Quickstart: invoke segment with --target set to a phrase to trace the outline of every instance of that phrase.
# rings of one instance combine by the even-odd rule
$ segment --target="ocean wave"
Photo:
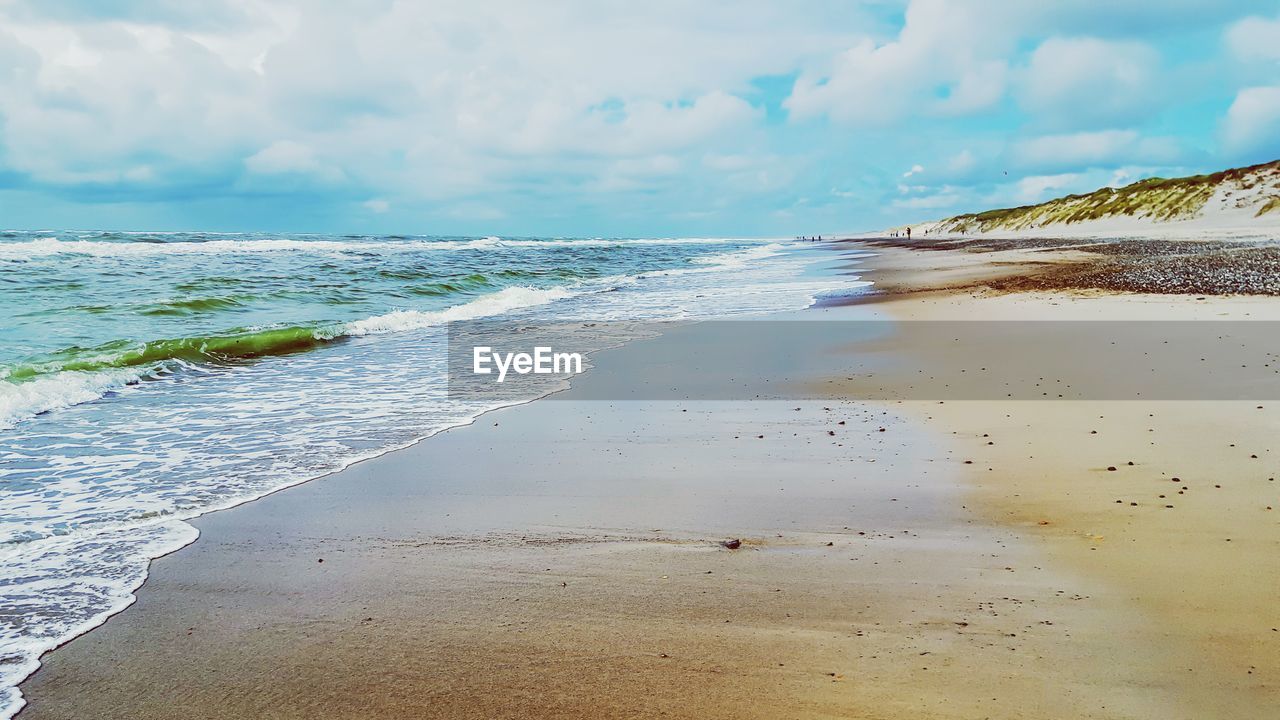
[[[6,367],[0,367],[0,429],[11,427],[23,420],[45,412],[99,399],[109,392],[185,366],[228,362],[280,355],[309,350],[341,339],[420,329],[456,321],[492,316],[518,309],[542,305],[579,294],[565,287],[547,288],[511,287],[438,311],[400,310],[350,322],[249,329],[220,334],[138,342],[118,341],[90,349],[71,348]]]
[[[238,294],[230,295],[174,297],[142,302],[129,302],[113,305],[108,304],[96,305],[83,304],[58,307],[48,307],[15,315],[15,317],[56,317],[69,312],[97,315],[124,312],[150,316],[188,316],[242,308],[254,302],[269,298],[269,294]]]
[[[147,303],[138,309],[138,314],[149,315],[187,315],[239,308],[261,298],[257,295],[243,294],[241,295],[232,295],[177,298],[170,298],[152,303]]]
[[[119,257],[194,254],[274,253],[285,252],[358,253],[376,252],[381,253],[482,250],[505,247],[518,248],[618,247],[652,245],[728,244],[761,241],[723,238],[566,239],[534,240],[505,240],[495,237],[464,240],[304,240],[287,238],[275,239],[144,242],[139,241],[119,242],[96,240],[63,240],[56,237],[42,237],[33,240],[0,244],[0,260],[24,260],[65,254],[84,255],[96,257]]]
[[[343,334],[352,337],[417,329],[456,321],[467,320],[497,315],[516,309],[542,305],[579,294],[565,287],[543,289],[521,287],[510,287],[464,304],[437,311],[400,310],[345,324]]]
[[[576,281],[591,277],[590,274],[566,268],[524,270],[526,269],[509,268],[486,273],[472,273],[464,275],[451,275],[442,278],[439,271],[389,270],[379,272],[380,276],[402,281],[407,280],[435,279],[436,281],[405,285],[402,290],[408,294],[424,296],[445,296],[469,293],[501,286],[513,282],[546,279]]]
[[[11,382],[27,380],[43,376],[68,372],[91,372],[111,369],[157,367],[170,361],[203,362],[224,362],[306,350],[333,339],[340,333],[331,334],[323,326],[292,326],[275,328],[235,331],[224,334],[186,337],[139,342],[117,341],[89,349],[71,348],[31,359],[5,368],[4,379]]]
[[[24,701],[15,685],[37,667],[41,653],[95,626],[130,603],[150,560],[190,541],[196,532],[184,520],[246,501],[400,447],[444,429],[474,421],[489,406],[440,402],[433,363],[423,361],[423,336],[404,331],[542,306],[559,317],[577,310],[598,318],[622,320],[712,317],[800,306],[823,282],[797,279],[801,259],[781,255],[787,243],[752,243],[746,247],[689,261],[671,269],[612,276],[590,270],[572,277],[524,263],[511,270],[470,274],[472,256],[452,268],[417,271],[385,262],[377,266],[415,283],[462,282],[463,297],[433,311],[396,310],[349,322],[255,328],[196,338],[117,343],[42,356],[54,372],[8,379],[0,366],[0,421],[90,401],[123,386],[173,371],[208,374],[168,403],[159,391],[143,413],[131,402],[68,413],[81,437],[48,441],[104,451],[94,462],[53,445],[42,446],[34,457],[59,470],[27,469],[36,490],[6,508],[22,541],[0,545],[0,582],[13,606],[4,610],[38,620],[0,631],[0,719],[17,711]],[[325,356],[301,371],[285,363],[238,367],[228,373],[202,363],[269,354],[294,342],[323,344],[384,334],[379,340],[356,340],[330,348],[343,367],[333,369]],[[224,275],[190,281],[178,296],[231,297],[249,283]],[[349,378],[359,373],[358,392],[316,393],[317,382]],[[608,245],[621,241],[514,241],[486,238],[488,248],[515,242]],[[108,362],[98,370],[57,370],[57,361]],[[513,282],[519,284],[566,283],[552,288],[517,287],[476,295]],[[51,437],[60,424],[57,417],[32,428]],[[141,364],[119,368],[110,364],[131,351]],[[334,245],[367,249],[367,243],[334,238]],[[198,349],[205,354],[165,360],[167,350],[190,354]],[[148,253],[178,243],[146,243]],[[178,403],[201,407],[200,412],[178,412]],[[359,448],[343,444],[351,435],[362,439]],[[139,459],[162,463],[148,470]],[[171,387],[157,382],[143,392]],[[44,482],[55,475],[63,487]]]
[[[144,374],[128,368],[114,371],[92,372],[71,371],[62,372],[20,383],[0,380],[0,429],[6,429],[25,419],[47,412],[95,400],[110,391],[139,381]]]
[[[721,253],[711,254],[693,258],[689,262],[698,265],[709,265],[718,266],[718,269],[729,269],[740,268],[778,254],[784,249],[785,244],[776,242],[753,247]]]
[[[584,293],[613,291],[656,276],[731,271],[780,253],[783,244],[773,243],[691,259],[690,267],[575,281],[573,285],[548,288],[513,286],[475,298],[468,302],[437,310],[403,309],[344,323],[320,323],[235,330],[217,334],[142,341],[119,340],[92,348],[69,348],[0,367],[0,430],[39,414],[96,400],[115,390],[190,367],[233,362],[306,351],[347,338],[413,330],[458,321],[498,315],[513,310],[542,305]],[[438,294],[473,291],[488,286],[493,280],[477,273],[427,287]],[[171,302],[175,313],[226,304],[226,298],[204,298]],[[498,273],[504,281],[530,273],[518,269]]]

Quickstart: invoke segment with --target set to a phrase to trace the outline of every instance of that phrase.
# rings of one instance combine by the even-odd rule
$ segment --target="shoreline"
[[[119,602],[103,610],[81,625],[71,634],[41,650],[38,657],[42,658],[96,629],[133,605],[138,591],[149,580],[151,563],[183,550],[199,539],[198,520],[209,515],[234,510],[307,483],[318,481],[344,472],[361,463],[376,460],[388,454],[401,452],[448,431],[469,427],[493,412],[530,403],[564,391],[571,386],[567,379],[555,387],[535,390],[531,395],[493,401],[466,420],[439,427],[405,442],[346,458],[338,467],[313,475],[297,477],[254,494],[236,498],[229,502],[202,508],[190,513],[171,515],[164,522],[177,526],[179,537],[166,543],[165,549],[149,556],[135,581],[131,579],[121,586],[127,593]],[[588,357],[602,351],[607,351],[641,338],[644,334],[622,339],[612,338],[584,352]],[[42,666],[37,662],[34,669],[23,673],[19,686],[27,681]],[[668,323],[673,326],[700,323],[706,319],[697,318]],[[26,707],[23,696],[17,695],[18,708]],[[799,249],[812,253],[815,249],[801,245]],[[12,713],[21,711],[6,707],[3,712]],[[608,240],[603,243],[630,242]],[[496,239],[487,237],[484,242]]]
[[[196,471],[189,473],[182,473],[182,466],[153,478],[144,475],[137,483],[141,500],[136,503],[127,502],[132,492],[121,492],[116,495],[123,500],[118,507],[107,499],[94,497],[92,488],[105,486],[96,480],[114,468],[82,463],[78,468],[85,477],[83,486],[90,498],[85,504],[103,508],[102,514],[114,513],[124,516],[116,533],[108,536],[70,533],[52,542],[27,544],[11,556],[10,566],[18,568],[11,578],[19,582],[17,590],[7,583],[12,596],[30,600],[20,612],[40,621],[19,626],[6,650],[11,656],[6,672],[2,673],[5,684],[4,700],[8,700],[15,684],[37,666],[36,657],[93,627],[133,602],[133,592],[144,580],[150,560],[190,541],[189,535],[195,532],[184,520],[224,509],[233,508],[286,487],[309,481],[356,462],[413,444],[442,429],[473,421],[475,417],[464,417],[464,412],[430,412],[436,405],[434,398],[424,403],[421,399],[432,395],[429,382],[413,382],[401,374],[398,388],[391,388],[402,403],[413,402],[402,416],[412,416],[415,421],[402,423],[406,431],[383,434],[372,442],[365,442],[361,433],[378,432],[376,416],[372,422],[361,422],[364,418],[361,412],[347,415],[352,421],[331,440],[328,450],[342,444],[345,448],[335,453],[321,452],[314,462],[298,463],[281,462],[268,464],[282,469],[256,473],[261,482],[236,476],[234,462],[215,465],[220,469],[230,466],[228,482],[219,483],[225,473],[205,467],[201,472],[202,463],[188,463]],[[722,252],[718,248],[706,258],[711,258],[698,271],[712,272],[719,268],[735,267],[749,258],[779,254],[776,243],[751,243],[741,250]],[[76,565],[71,561],[58,565],[56,556],[46,564],[54,566],[46,572],[27,574],[23,565],[35,553],[54,555],[60,552],[69,558],[97,553],[103,556],[99,562]],[[443,312],[440,317],[414,316],[418,320],[443,321],[445,316],[474,314],[470,311],[494,298],[504,298],[509,291],[520,289],[514,285],[453,307],[462,309],[461,313]],[[255,432],[253,424],[232,423],[234,429],[241,429],[240,440],[263,438],[263,446],[271,446],[272,431]],[[156,486],[161,486],[179,497],[169,500],[169,505],[151,501],[150,491]],[[644,271],[630,279],[638,281],[656,277],[648,281],[659,286],[672,284],[662,279],[663,271]],[[380,389],[377,383],[357,382],[361,393],[348,393],[349,397],[360,399],[366,393],[374,397]],[[358,337],[351,337],[332,345],[326,352],[335,352],[340,347],[350,350],[364,342]],[[316,412],[323,417],[341,396],[336,396],[327,401],[317,395]],[[46,593],[35,583],[46,583],[70,577],[66,585],[54,592]],[[510,399],[499,402],[472,403],[471,408],[483,411],[511,404]],[[1,702],[0,717],[9,717],[17,703]],[[690,297],[704,282],[685,282],[680,279]],[[73,415],[82,411],[92,414],[91,404],[87,399],[81,407],[73,407],[70,411]],[[295,414],[304,423],[314,416],[302,411]],[[139,455],[150,452],[144,438],[138,448]],[[782,268],[785,276],[792,264],[784,261],[777,266]],[[110,412],[103,412],[107,420],[97,426],[110,426]],[[284,403],[284,407],[302,407],[294,397],[295,403]],[[329,414],[341,416],[342,402],[337,402],[338,410]],[[769,277],[755,279],[765,285],[769,285]],[[68,543],[74,538],[84,538],[80,544]],[[366,373],[365,378],[379,377],[380,373]],[[619,241],[595,241],[608,246]],[[525,245],[535,246],[543,241],[528,241]],[[82,443],[88,447],[94,445],[91,438]],[[430,381],[430,377],[423,378],[419,373],[417,381]],[[499,308],[484,306],[486,313]],[[399,247],[395,242],[380,248]],[[31,580],[31,589],[24,589],[27,580]],[[382,360],[394,359],[394,355],[384,355]],[[554,296],[561,289],[551,289],[549,293]],[[159,385],[142,384],[149,390]],[[424,392],[406,392],[426,387]],[[103,542],[104,538],[118,542],[111,544]],[[390,352],[383,344],[383,353],[394,352],[394,347]],[[227,396],[222,394],[220,402],[226,403]],[[346,443],[347,438],[355,438],[355,443]],[[103,403],[108,406],[114,400],[110,398]],[[717,245],[731,241],[711,241]],[[548,241],[557,247],[561,241]],[[474,415],[471,409],[464,409],[468,415]],[[352,402],[351,406],[361,406],[361,402]],[[135,510],[132,516],[126,514],[129,509]],[[192,496],[198,496],[195,501],[187,502]],[[410,400],[409,395],[418,398],[417,402]],[[762,274],[771,275],[767,267]],[[213,408],[216,416],[222,410]],[[239,453],[227,453],[231,458]],[[50,456],[57,460],[56,451]],[[268,250],[265,246],[254,250]],[[750,271],[745,276],[755,276]],[[430,245],[434,250],[439,244]],[[663,294],[660,286],[657,293]],[[424,409],[428,412],[413,412]],[[315,445],[324,445],[322,440]]]
[[[676,716],[827,716],[858,711],[880,717],[960,717],[1016,711],[1046,717],[1188,717],[1186,709],[1246,692],[1247,687],[1189,697],[1159,658],[1163,622],[1118,582],[1042,536],[1072,522],[1056,517],[1044,526],[1002,486],[963,466],[958,458],[974,451],[971,429],[999,418],[978,414],[835,400],[726,410],[723,403],[662,403],[666,408],[543,400],[487,412],[473,423],[195,522],[210,534],[157,563],[135,606],[51,654],[22,690],[32,701],[19,717],[166,717],[180,706],[190,717],[305,716],[323,702],[330,716],[357,716],[375,701],[383,711],[445,717],[585,714],[609,718],[662,709]],[[906,293],[913,267],[898,269],[902,296],[875,299],[877,313],[964,311],[973,287],[994,272],[986,259],[948,272],[964,289]],[[270,667],[291,677],[266,687],[253,679]],[[665,448],[672,442],[693,461],[677,468]],[[580,476],[566,479],[548,471],[571,461]],[[804,310],[848,318],[857,306]],[[501,481],[479,493],[466,480],[476,476]],[[1247,693],[1250,703],[1273,698],[1266,684]],[[730,552],[716,543],[741,534],[744,549]],[[184,687],[182,698],[154,691],[156,684]],[[1013,428],[1003,427],[1000,445],[1018,446]],[[414,487],[427,467],[437,488]],[[1092,657],[1101,650],[1115,665],[1100,668]],[[873,467],[875,483],[850,482]],[[568,449],[556,450],[554,437],[570,438]],[[334,681],[356,697],[334,695]]]

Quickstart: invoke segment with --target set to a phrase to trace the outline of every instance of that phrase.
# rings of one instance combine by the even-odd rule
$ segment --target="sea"
[[[723,238],[555,238],[10,231],[0,233],[0,717],[9,718],[24,705],[16,684],[37,669],[41,654],[100,624],[129,605],[146,577],[150,561],[193,542],[199,533],[187,520],[309,480],[474,420],[494,405],[449,396],[446,385],[446,324],[454,320],[501,318],[522,321],[688,321],[728,318],[806,307],[825,293],[846,291],[855,281],[809,271],[820,259],[809,244],[775,240]]]

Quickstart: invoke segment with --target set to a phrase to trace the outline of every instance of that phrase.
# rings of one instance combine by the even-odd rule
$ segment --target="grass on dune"
[[[1280,190],[1280,160],[1269,163],[1208,174],[1169,179],[1153,178],[1142,180],[1120,188],[1103,188],[1090,193],[1071,195],[1038,204],[960,215],[942,222],[946,232],[977,233],[995,230],[1020,230],[1054,224],[1069,224],[1119,216],[1140,217],[1159,222],[1188,219],[1197,215],[1224,183],[1230,183],[1234,191],[1253,191],[1261,182]],[[1263,195],[1257,216],[1280,210],[1280,195]]]

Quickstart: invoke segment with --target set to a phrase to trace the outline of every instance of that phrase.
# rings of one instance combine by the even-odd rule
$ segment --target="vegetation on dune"
[[[1200,215],[1207,203],[1219,193],[1223,202],[1237,208],[1249,207],[1258,202],[1257,216],[1280,210],[1280,160],[1269,163],[1208,174],[1177,178],[1149,178],[1118,188],[1103,188],[1090,193],[1071,195],[1038,204],[961,215],[942,221],[937,229],[950,233],[982,233],[996,230],[1015,231],[1059,224],[1071,224],[1116,217],[1134,217],[1156,222],[1165,222],[1190,219]]]

